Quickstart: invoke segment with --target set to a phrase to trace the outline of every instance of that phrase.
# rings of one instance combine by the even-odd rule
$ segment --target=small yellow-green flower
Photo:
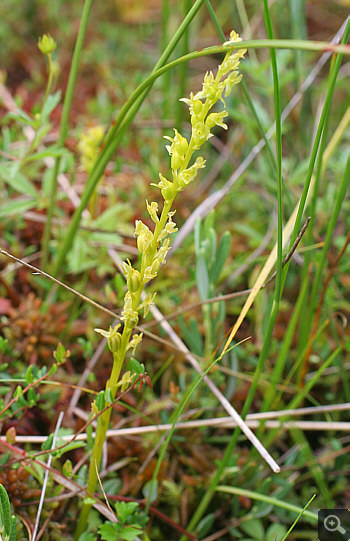
[[[48,55],[55,51],[57,45],[55,41],[50,34],[44,34],[43,36],[39,37],[38,42],[38,47],[41,52],[46,55]]]
[[[120,329],[120,324],[119,324],[114,327],[114,328],[110,326],[109,331],[106,331],[102,329],[97,328],[93,329],[98,333],[105,337],[107,340],[108,346],[110,350],[112,353],[116,353],[118,350],[120,346],[121,340],[121,335],[118,331],[119,327]]]
[[[104,129],[101,125],[97,125],[87,129],[81,136],[77,146],[80,154],[81,166],[84,171],[89,174],[91,171],[95,161],[98,154],[100,145],[104,136]]]

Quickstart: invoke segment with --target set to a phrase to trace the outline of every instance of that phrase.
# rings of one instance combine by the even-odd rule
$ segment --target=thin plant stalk
[[[316,496],[316,494],[314,494],[307,503],[304,507],[300,512],[299,514],[281,541],[286,541],[289,535],[292,531],[296,525],[299,521],[302,516],[305,512],[308,506],[309,506]]]
[[[162,51],[166,49],[166,46],[169,41],[170,17],[171,10],[170,9],[170,0],[162,0],[161,23],[161,49]],[[171,72],[167,71],[164,75],[162,80],[163,86],[163,94],[162,111],[163,119],[169,119],[169,90],[171,87]]]
[[[87,486],[87,493],[93,496],[96,488],[101,459],[102,455],[103,445],[106,439],[106,435],[112,411],[112,408],[108,408],[105,412],[100,415],[98,422],[93,450],[90,465]],[[106,385],[106,390],[109,390],[111,395],[111,402],[114,401],[118,387],[119,376],[122,368],[130,339],[133,330],[132,326],[125,323],[121,337],[121,343],[116,352],[113,352],[113,365],[110,377]],[[165,202],[160,219],[155,228],[153,245],[151,252],[146,256],[151,261],[156,253],[158,245],[158,239],[165,226],[168,219],[168,215],[174,199]],[[92,501],[87,501],[83,505],[74,539],[77,541],[84,530],[90,510],[92,506]],[[138,306],[143,288],[139,287],[133,299],[133,311]],[[141,269],[145,270],[147,263],[143,260],[147,259],[142,257]]]
[[[85,37],[92,0],[85,0],[81,19],[70,70],[65,96],[64,100],[58,140],[58,147],[61,148],[64,146],[68,131],[69,118],[80,61]],[[49,205],[47,211],[47,218],[44,231],[42,249],[43,253],[42,258],[42,266],[44,269],[47,265],[49,257],[49,244],[51,233],[52,222],[57,194],[58,175],[61,160],[60,156],[57,156],[54,165],[52,175],[52,180],[49,198]]]
[[[187,63],[182,63],[179,68],[179,82],[178,87],[176,91],[180,97],[185,95],[186,93],[187,67]],[[182,37],[180,55],[184,56],[188,53],[189,49],[189,27],[187,27]],[[183,108],[180,101],[178,99],[176,102],[176,125],[180,127],[182,123],[183,117]],[[191,7],[191,0],[182,0],[181,6],[184,18],[189,11]],[[225,39],[222,40],[225,41]]]

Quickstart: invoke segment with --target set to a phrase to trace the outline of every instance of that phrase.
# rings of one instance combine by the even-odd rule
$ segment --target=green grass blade
[[[84,42],[92,0],[85,0],[81,19],[73,56],[64,100],[58,140],[58,149],[63,147],[67,136],[69,119],[73,96]],[[61,158],[58,156],[55,161],[49,199],[49,204],[47,212],[47,220],[45,225],[42,249],[43,250],[42,263],[43,269],[47,265],[49,254],[49,244],[51,233],[52,220],[55,206],[58,179],[58,175]]]
[[[299,521],[302,516],[305,512],[308,506],[309,506],[316,496],[316,494],[314,494],[307,503],[298,515],[297,517],[290,528],[289,529],[286,534],[281,541],[285,541],[293,530],[296,525]]]
[[[277,507],[293,512],[300,514],[304,510],[300,507],[287,502],[282,499],[278,499],[270,496],[258,493],[253,491],[230,486],[220,485],[216,488],[217,491],[249,498],[253,500],[265,502]],[[303,516],[313,523],[317,522],[318,518],[317,514],[309,511],[304,511]]]

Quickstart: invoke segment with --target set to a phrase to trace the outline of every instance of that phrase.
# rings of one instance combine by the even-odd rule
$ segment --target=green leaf
[[[285,536],[287,532],[287,528],[283,525],[281,524],[275,523],[271,525],[268,527],[265,538],[266,541],[280,541]]]
[[[13,119],[26,124],[29,125],[34,126],[36,125],[36,121],[32,119],[29,115],[19,108],[16,112],[11,112],[6,115],[6,119],[7,118]]]
[[[215,261],[216,252],[217,244],[217,236],[215,231],[212,227],[209,232],[209,238],[208,236],[210,250],[208,254],[208,260],[210,264]]]
[[[94,444],[94,440],[92,435],[93,433],[93,429],[92,424],[89,424],[86,429],[87,439],[88,448],[91,449],[92,449]]]
[[[43,121],[47,121],[50,114],[53,110],[58,104],[61,98],[61,92],[59,89],[55,94],[51,95],[48,96],[44,104],[44,106],[41,113],[41,122]]]
[[[23,390],[21,386],[19,385],[18,385],[13,395],[13,397],[19,399],[23,397]]]
[[[139,539],[139,536],[142,535],[142,530],[137,524],[133,524],[131,525],[127,525],[119,534],[120,539],[127,541],[134,541],[135,539]]]
[[[120,523],[113,523],[109,521],[101,525],[99,529],[99,534],[101,535],[101,539],[107,541],[117,541],[122,540],[129,541],[133,541],[138,538],[143,533],[141,528],[138,524],[134,523],[129,525],[124,525]]]
[[[95,535],[93,533],[89,532],[85,532],[79,536],[79,540],[77,541],[95,541]]]
[[[0,456],[0,466],[3,466],[7,464],[11,456],[9,452],[5,453]]]
[[[179,316],[178,320],[184,338],[189,347],[193,353],[200,355],[203,353],[203,339],[201,335],[199,330],[197,321],[191,317],[189,324],[189,328],[187,328],[182,316]]]
[[[55,362],[51,367],[49,371],[49,377],[51,377],[57,370],[57,365]]]
[[[30,365],[27,370],[25,376],[26,383],[29,385],[30,384],[34,381],[33,371],[33,367],[34,366]]]
[[[86,445],[86,442],[80,441],[73,441],[75,442],[67,443],[63,448],[53,451],[52,454],[53,456],[59,458],[66,453],[75,449],[83,447]],[[56,445],[59,446],[63,444],[65,442],[57,442]]]
[[[29,155],[25,160],[26,163],[41,160],[48,157],[61,157],[67,152],[66,149],[58,148],[57,146],[53,146],[43,150],[39,151]],[[52,174],[52,171],[49,172]]]
[[[3,395],[7,394],[11,389],[11,387],[5,385],[1,385],[0,390],[0,396]],[[0,406],[0,410],[2,409]]]
[[[116,512],[118,519],[121,523],[125,523],[130,522],[130,518],[139,506],[137,502],[125,502],[121,501],[123,502],[116,502],[115,505]]]
[[[29,388],[27,394],[27,401],[29,406],[32,407],[37,404],[37,396],[35,392],[34,388]]]
[[[240,526],[243,531],[250,536],[258,541],[260,541],[264,539],[265,532],[261,521],[257,519],[251,519],[244,522],[242,522],[241,526]]]
[[[226,261],[231,249],[231,234],[227,231],[225,231],[222,236],[220,240],[218,248],[212,265],[209,272],[209,280],[211,284],[215,284],[219,278]]]
[[[127,370],[138,375],[146,373],[145,372],[145,367],[143,363],[141,363],[134,358],[133,357],[128,361],[126,369]]]
[[[54,357],[56,360],[58,364],[63,364],[61,363],[65,362],[66,356],[66,350],[62,344],[63,343],[59,343],[55,352],[54,353]]]
[[[201,242],[201,220],[202,219],[198,218],[195,223],[194,234],[195,246],[195,250],[196,256],[198,256],[200,252]]]
[[[94,505],[96,503],[96,499],[95,499],[91,497],[86,497],[85,499],[84,497],[83,504],[86,505]]]
[[[47,451],[51,449],[52,448],[53,438],[53,434],[50,434],[44,442],[42,443],[41,448],[44,452],[45,450]]]
[[[207,216],[204,221],[203,234],[203,239],[206,239],[210,237],[210,231],[211,229],[215,230],[215,223],[214,225],[215,219],[215,210],[211,210],[209,214]]]
[[[0,485],[0,521],[4,528],[4,532],[8,535],[10,533],[11,527],[11,511],[9,499],[6,491],[3,485],[1,483]]]
[[[100,391],[97,396],[96,401],[96,405],[99,411],[100,411],[104,408],[106,404],[105,397],[105,391]]]
[[[109,207],[101,214],[95,219],[94,223],[94,227],[101,229],[104,229],[114,231],[117,229],[118,216],[124,212],[125,206],[121,203],[117,203]]]
[[[154,501],[158,498],[158,481],[149,480],[143,487],[142,492],[145,498],[152,503]]]
[[[37,204],[37,199],[32,198],[28,199],[23,199],[17,198],[19,199],[15,199],[7,201],[5,205],[0,209],[0,218],[10,216],[16,215],[16,216],[20,215],[24,212],[36,206]]]
[[[67,459],[63,465],[62,468],[62,474],[66,477],[71,478],[73,470],[72,462],[68,459]]]
[[[9,535],[9,541],[16,541],[17,531],[17,520],[15,516],[12,516],[11,519],[11,525]]]
[[[207,515],[198,523],[196,530],[198,539],[201,539],[209,534],[215,519],[215,517],[214,513],[211,513]]]
[[[20,170],[20,162],[6,162],[0,165],[0,176],[2,176],[6,183],[10,185],[13,189],[23,194],[32,196],[36,198],[38,197],[38,193],[36,189],[32,183],[28,180]]]
[[[209,280],[207,266],[205,258],[205,254],[202,249],[201,249],[196,261],[196,284],[199,295],[201,300],[207,300],[209,297]]]
[[[88,472],[88,467],[85,463],[80,469],[76,477],[76,481],[79,486],[83,487],[86,485]]]

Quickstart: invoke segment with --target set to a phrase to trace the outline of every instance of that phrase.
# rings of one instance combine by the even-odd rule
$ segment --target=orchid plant
[[[122,266],[126,278],[127,286],[120,323],[108,330],[96,329],[105,338],[113,357],[113,367],[104,392],[103,404],[93,403],[93,412],[104,409],[103,413],[99,416],[95,440],[90,463],[87,488],[89,494],[84,503],[75,537],[77,541],[84,530],[97,483],[103,445],[109,424],[112,407],[105,409],[107,405],[113,403],[118,389],[125,383],[125,376],[120,381],[120,375],[128,350],[134,352],[142,338],[142,333],[137,334],[133,332],[139,321],[141,311],[145,317],[155,296],[148,293],[141,300],[141,295],[147,283],[156,277],[162,264],[166,262],[166,256],[170,248],[170,235],[178,230],[173,219],[175,212],[172,208],[176,195],[195,180],[199,170],[205,167],[205,160],[200,156],[193,160],[194,155],[212,135],[211,130],[216,126],[227,129],[224,119],[228,114],[225,109],[219,112],[210,112],[219,100],[225,106],[224,98],[229,95],[233,87],[240,82],[242,76],[238,71],[239,63],[247,50],[241,49],[227,52],[215,75],[211,71],[206,73],[201,90],[195,94],[191,92],[190,97],[181,99],[189,108],[192,129],[189,141],[174,128],[174,137],[165,137],[170,143],[166,147],[171,159],[171,179],[166,178],[163,174],[159,173],[159,182],[153,185],[160,189],[164,201],[161,213],[156,202],[146,202],[148,214],[155,225],[153,231],[139,219],[135,223],[135,234],[137,241],[137,247],[142,258],[139,269],[134,268],[128,259]],[[226,45],[240,41],[239,35],[232,31]],[[132,381],[134,374],[128,374],[129,381]]]

